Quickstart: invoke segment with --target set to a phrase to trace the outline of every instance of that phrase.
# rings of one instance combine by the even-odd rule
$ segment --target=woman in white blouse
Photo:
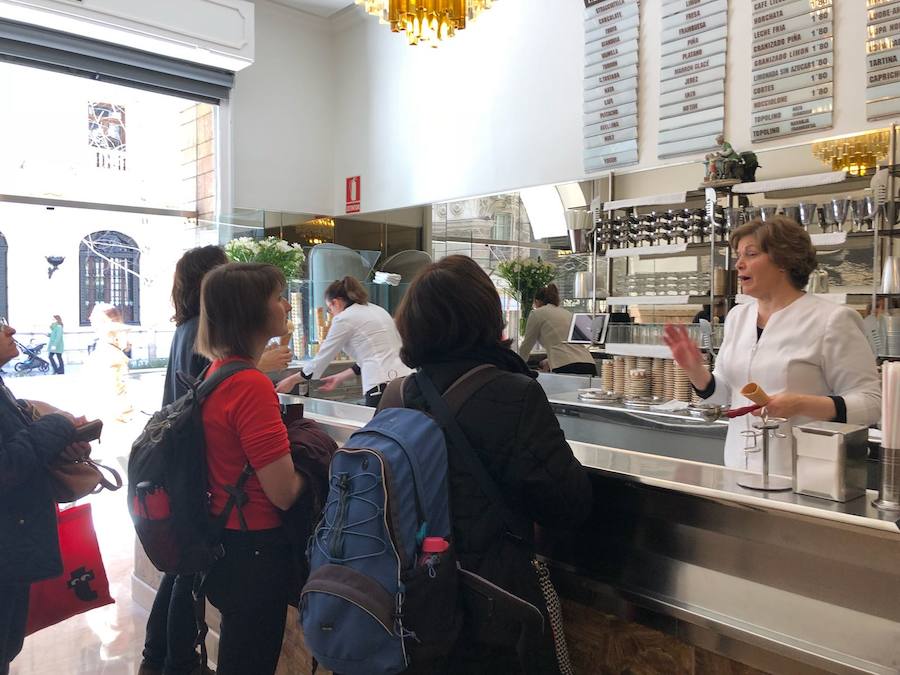
[[[755,382],[772,397],[764,410],[769,416],[788,419],[770,446],[770,466],[773,473],[792,475],[792,426],[819,419],[871,426],[880,419],[881,390],[874,356],[864,333],[862,319],[855,310],[803,292],[810,274],[818,265],[808,232],[792,220],[779,216],[764,222],[757,219],[736,229],[729,240],[737,260],[736,268],[743,292],[756,301],[736,306],[728,315],[723,343],[712,374],[705,370],[701,355],[683,326],[666,326],[664,338],[678,364],[686,371],[694,387],[708,403],[727,404],[734,408],[753,404],[739,392],[746,383]],[[762,465],[760,436],[743,433],[752,431],[750,416],[730,420],[725,447],[725,466],[759,472]]]
[[[322,379],[321,391],[330,391],[343,382],[360,375],[367,406],[376,407],[387,384],[391,379],[409,374],[411,370],[403,364],[399,357],[401,341],[393,320],[389,313],[379,306],[368,302],[368,294],[358,279],[348,276],[330,284],[325,292],[326,305],[333,318],[330,329],[315,358],[305,364],[299,374],[306,379]],[[356,365],[324,378],[321,376],[331,361],[342,351],[356,361]],[[283,390],[280,382],[279,390]]]

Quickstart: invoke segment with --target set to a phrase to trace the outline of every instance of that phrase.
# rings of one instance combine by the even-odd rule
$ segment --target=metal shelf
[[[741,183],[734,186],[731,191],[737,195],[763,194],[766,199],[787,199],[820,194],[827,194],[837,192],[839,187],[850,191],[863,189],[869,186],[871,176],[859,176],[851,175],[844,171],[837,171],[785,178],[759,181],[751,183]]]
[[[636,344],[631,343],[606,343],[604,346],[605,353],[613,355],[655,358],[671,359],[672,355],[671,350],[665,345]]]
[[[709,252],[711,243],[706,243],[686,243],[668,244],[639,247],[631,247],[615,249],[610,249],[605,252],[604,257],[611,258],[633,257],[637,258],[658,257],[673,257],[681,255],[695,255]],[[716,247],[727,248],[723,243],[719,243]]]
[[[710,295],[691,296],[686,295],[672,296],[665,295],[641,296],[611,296],[607,297],[607,305],[699,305],[708,304],[710,300]],[[714,296],[718,298],[725,296]]]

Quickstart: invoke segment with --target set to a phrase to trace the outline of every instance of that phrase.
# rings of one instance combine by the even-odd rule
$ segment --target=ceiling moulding
[[[295,17],[299,15],[313,27],[329,30],[332,28],[332,19],[334,15],[331,17],[325,17],[305,10],[285,0],[256,0],[256,5],[268,4],[274,6],[280,11],[288,11]]]

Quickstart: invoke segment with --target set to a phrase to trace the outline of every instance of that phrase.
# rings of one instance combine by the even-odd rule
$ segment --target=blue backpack
[[[460,580],[453,546],[449,501],[447,447],[443,429],[433,418],[418,410],[386,407],[334,454],[330,467],[330,488],[321,519],[307,549],[311,573],[301,593],[300,616],[305,642],[316,661],[328,669],[347,675],[375,675],[403,672],[413,659],[425,661],[448,654],[457,639],[462,621],[462,609],[458,597]],[[455,412],[476,391],[500,374],[496,368],[481,366],[465,374],[445,392],[443,412]],[[439,555],[423,555],[421,548],[425,537],[440,537],[451,545]],[[415,377],[429,398],[440,398],[430,381],[420,372]],[[397,399],[403,381],[394,381],[384,397]]]

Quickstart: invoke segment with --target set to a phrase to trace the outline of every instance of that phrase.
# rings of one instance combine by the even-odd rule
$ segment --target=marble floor
[[[137,672],[141,656],[147,612],[131,600],[131,578],[133,566],[134,531],[126,506],[125,488],[115,493],[105,492],[87,499],[92,505],[94,523],[115,604],[93,610],[38,632],[26,638],[23,652],[12,662],[11,675],[132,675]],[[157,373],[132,378],[129,384],[129,394],[134,404],[135,416],[129,423],[106,423],[102,443],[95,445],[92,455],[119,470],[125,477],[124,464],[132,439],[139,433],[148,418],[142,411],[153,412],[161,399],[162,375]],[[91,386],[80,378],[67,375],[51,377],[10,378],[5,381],[17,397],[43,400],[78,414],[85,399],[91,395]]]

